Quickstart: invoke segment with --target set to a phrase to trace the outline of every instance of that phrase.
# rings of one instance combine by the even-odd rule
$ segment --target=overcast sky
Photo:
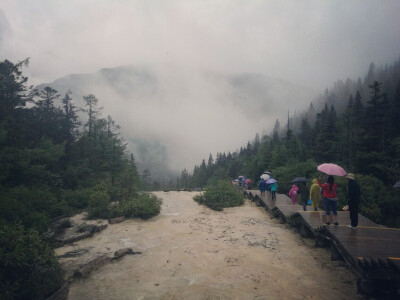
[[[400,1],[396,0],[291,0],[258,0],[101,0],[0,0],[0,58],[16,62],[27,57],[31,58],[28,74],[33,83],[50,82],[59,77],[72,73],[89,73],[105,67],[112,67],[128,64],[144,64],[177,63],[187,66],[219,71],[256,72],[298,83],[312,88],[323,89],[332,85],[336,79],[356,78],[365,74],[371,61],[378,65],[390,63],[400,57]]]

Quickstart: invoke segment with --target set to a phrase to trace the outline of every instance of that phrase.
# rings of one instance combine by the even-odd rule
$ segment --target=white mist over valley
[[[102,69],[95,73],[69,75],[37,87],[39,90],[49,85],[63,95],[69,88],[78,107],[84,107],[83,95],[94,94],[99,100],[99,107],[103,107],[103,116],[110,115],[121,127],[121,133],[128,143],[128,147],[134,154],[140,169],[149,169],[155,178],[165,179],[172,174],[177,174],[184,168],[191,170],[211,153],[214,157],[217,152],[233,152],[253,140],[256,134],[269,134],[278,118],[283,122],[287,116],[287,112],[306,108],[317,93],[313,90],[278,79],[255,73],[222,73],[214,71],[189,68],[174,65],[152,66],[130,66]]]

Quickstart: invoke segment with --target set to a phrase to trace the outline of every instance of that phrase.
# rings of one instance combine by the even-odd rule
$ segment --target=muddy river
[[[57,249],[58,255],[73,251],[83,254],[73,257],[60,259],[62,266],[69,272],[88,259],[103,254],[111,255],[117,250],[128,246],[142,254],[127,255],[119,260],[104,265],[92,272],[88,278],[73,281],[70,286],[69,299],[251,299],[361,299],[356,292],[356,276],[340,261],[330,261],[329,250],[313,247],[313,240],[304,239],[286,224],[281,224],[262,208],[247,200],[244,206],[226,209],[222,212],[215,212],[193,201],[194,192],[159,192],[155,194],[163,199],[162,214],[149,220],[127,220],[121,223],[111,225],[94,236]]]

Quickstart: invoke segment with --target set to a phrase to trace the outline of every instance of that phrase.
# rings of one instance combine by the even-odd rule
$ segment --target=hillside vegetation
[[[0,294],[2,299],[42,299],[47,297],[62,284],[62,274],[54,253],[52,234],[48,229],[51,220],[63,216],[68,216],[80,210],[87,210],[91,218],[110,218],[119,216],[149,218],[159,213],[161,208],[161,200],[157,197],[140,192],[143,185],[137,172],[134,155],[127,153],[125,142],[119,134],[119,127],[111,116],[101,118],[101,109],[98,105],[99,100],[92,94],[84,96],[85,106],[81,108],[75,107],[70,90],[61,96],[55,89],[48,87],[38,90],[27,87],[27,78],[22,75],[22,68],[28,64],[28,60],[15,64],[7,60],[0,62]],[[82,125],[76,116],[79,110],[86,115],[88,121]],[[55,106],[55,102],[62,103],[60,107]]]
[[[263,171],[268,170],[272,172],[274,178],[278,180],[279,193],[287,193],[294,178],[298,177],[317,178],[317,165],[327,162],[339,164],[349,172],[354,173],[361,186],[362,192],[360,207],[361,213],[379,223],[391,226],[399,226],[400,206],[400,197],[398,189],[392,187],[400,178],[400,60],[391,65],[377,69],[372,63],[365,79],[337,81],[332,89],[328,89],[311,104],[308,110],[291,117],[283,127],[278,119],[270,135],[261,136],[257,134],[254,140],[250,141],[237,152],[217,153],[215,160],[212,154],[195,167],[191,175],[187,170],[183,170],[177,182],[178,188],[186,187],[190,188],[203,187],[209,183],[219,179],[232,180],[242,174],[257,183]],[[339,204],[344,205],[347,201],[346,196],[347,182],[345,178],[337,178],[339,185]]]

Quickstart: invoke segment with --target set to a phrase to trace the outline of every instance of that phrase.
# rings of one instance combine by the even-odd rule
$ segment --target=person
[[[355,177],[353,173],[348,173],[346,177],[348,180],[348,189],[347,193],[349,209],[350,213],[350,218],[351,224],[346,227],[356,229],[358,225],[358,218],[359,204],[361,191],[358,183],[355,179]]]
[[[337,183],[334,182],[334,177],[330,175],[329,175],[327,179],[327,183],[321,184],[321,178],[319,178],[318,183],[318,184],[322,189],[323,187],[323,197],[326,198],[326,215],[329,220],[325,224],[329,226],[332,221],[330,210],[332,210],[333,214],[333,220],[335,227],[338,227],[337,205],[338,200],[336,192],[337,187]]]
[[[252,183],[251,179],[246,179],[245,181],[245,185],[246,189],[250,190],[251,188],[251,183]]]
[[[309,196],[309,192],[307,186],[306,187],[306,182],[303,182],[299,183],[299,188],[298,193],[300,193],[301,197],[302,204],[304,212],[305,211],[307,211],[307,204]]]
[[[265,194],[267,184],[266,183],[264,179],[261,179],[258,185],[259,189],[261,194]]]
[[[290,196],[292,200],[292,204],[295,205],[297,202],[297,197],[298,187],[294,184],[293,183],[291,190],[289,192],[289,198]]]
[[[321,203],[321,189],[318,184],[317,179],[313,179],[312,181],[313,183],[310,189],[310,197],[312,204],[313,208],[314,206],[314,211],[317,211]]]
[[[275,202],[276,200],[276,192],[278,188],[277,182],[274,182],[270,184],[271,196],[272,201]]]

